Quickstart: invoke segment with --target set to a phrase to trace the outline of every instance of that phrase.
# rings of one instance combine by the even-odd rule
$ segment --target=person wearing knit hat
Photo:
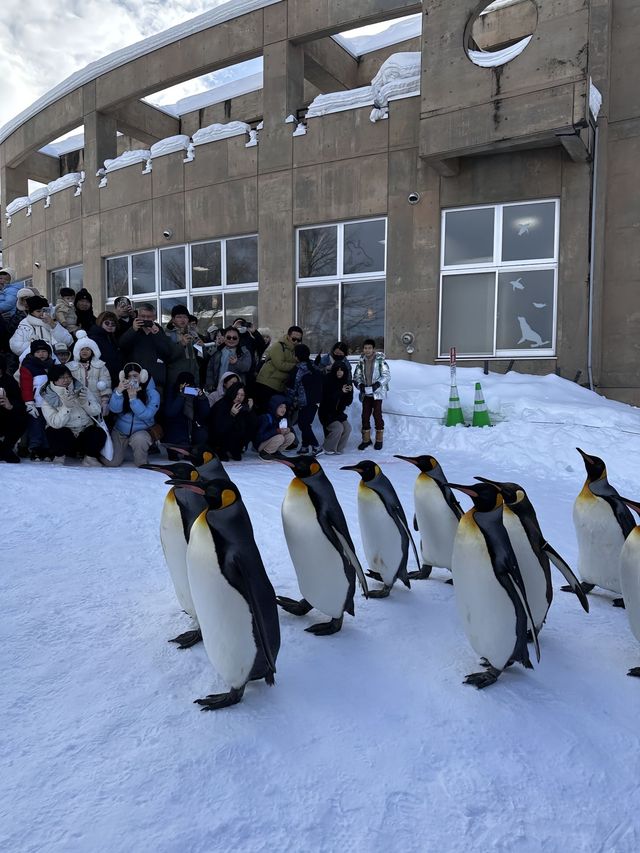
[[[0,268],[0,313],[5,321],[9,321],[15,312],[16,308],[17,293],[21,288],[21,282],[15,283],[16,274],[13,268],[6,266]]]
[[[26,298],[38,295],[35,290],[31,288],[24,287],[17,291],[16,309],[24,314],[28,313],[28,307],[26,302]]]
[[[70,361],[72,357],[72,353],[70,349],[66,344],[62,343],[56,343],[53,347],[53,354],[60,364],[66,364]]]
[[[53,365],[48,372],[48,381],[42,388],[42,413],[47,425],[45,430],[51,453],[55,461],[64,463],[66,456],[83,456],[82,464],[88,466],[100,466],[98,457],[106,442],[106,433],[94,422],[101,414],[100,404],[91,391],[74,380],[68,367],[64,365]]]
[[[19,357],[29,350],[30,343],[37,339],[45,340],[50,346],[59,341],[70,346],[73,342],[71,334],[52,317],[47,300],[42,296],[35,294],[25,298],[27,313],[18,325],[9,342],[12,352]]]
[[[57,321],[73,335],[79,329],[74,301],[76,295],[74,290],[69,287],[62,287],[59,292],[59,296],[54,308],[54,316]]]
[[[20,365],[19,372],[20,392],[25,405],[28,416],[26,433],[27,439],[27,447],[33,460],[37,459],[44,460],[49,458],[49,453],[45,430],[46,425],[41,412],[42,401],[40,392],[47,379],[47,372],[53,365],[51,345],[46,341],[41,339],[35,339],[31,343]]]
[[[74,298],[74,303],[77,320],[77,326],[87,331],[95,324],[96,318],[93,312],[93,298],[91,294],[87,289],[83,287],[77,293]]]
[[[73,361],[68,362],[68,367],[74,379],[78,381],[82,387],[88,388],[100,401],[103,414],[107,412],[109,399],[112,391],[111,377],[105,362],[100,359],[101,352],[97,343],[89,337],[85,331],[81,329],[76,334],[77,339],[73,349]]]

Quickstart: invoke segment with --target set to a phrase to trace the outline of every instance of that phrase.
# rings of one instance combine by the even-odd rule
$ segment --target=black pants
[[[0,406],[0,436],[3,440],[3,444],[8,448],[12,448],[25,431],[27,424],[27,416],[22,412],[17,412],[13,409],[8,411]]]
[[[370,429],[370,422],[372,413],[373,415],[375,430],[384,430],[384,422],[382,414],[382,400],[377,400],[372,396],[365,396],[362,401],[362,429],[366,430]]]
[[[98,457],[106,439],[106,433],[94,423],[87,427],[77,436],[67,427],[56,429],[49,427],[45,430],[49,444],[50,452],[53,456],[73,455]]]
[[[303,446],[318,446],[318,442],[311,426],[315,417],[318,408],[318,404],[308,404],[298,410],[298,416],[297,425],[300,430],[302,443]]]

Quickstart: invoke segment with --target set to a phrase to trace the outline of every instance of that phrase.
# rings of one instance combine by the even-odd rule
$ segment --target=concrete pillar
[[[304,104],[304,55],[302,47],[294,45],[285,40],[266,46],[264,50],[264,81],[263,96],[264,128],[260,133],[259,150],[259,172],[264,173],[280,169],[291,168],[293,145],[292,134],[295,126],[283,123],[288,114],[294,114]]]

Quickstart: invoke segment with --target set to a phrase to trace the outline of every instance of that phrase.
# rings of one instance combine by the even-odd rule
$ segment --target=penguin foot
[[[383,582],[383,579],[380,573],[372,570],[368,570],[365,574],[369,577],[380,582]]]
[[[331,619],[329,622],[317,623],[306,628],[305,631],[313,634],[317,636],[326,636],[334,634],[340,631],[343,623],[343,617]]]
[[[635,677],[640,677],[640,667],[632,667],[627,673],[628,676]]]
[[[312,610],[312,605],[307,601],[304,598],[299,601],[289,598],[281,596],[277,596],[276,601],[281,608],[292,615],[301,616],[305,615]]]
[[[432,566],[425,565],[424,563],[419,571],[413,571],[408,573],[408,578],[412,580],[415,579],[427,579],[430,577],[432,570]]]
[[[369,590],[369,598],[375,598],[379,599],[388,597],[390,595],[391,587],[384,585],[381,589],[373,590]]]
[[[185,632],[168,641],[169,642],[178,644],[180,649],[186,649],[191,647],[202,641],[202,633],[200,629]]]
[[[612,604],[615,607],[619,608],[626,609],[624,601],[624,599],[620,597],[621,598],[617,598],[613,599]]]
[[[463,683],[474,686],[478,689],[482,689],[495,683],[502,672],[490,665],[484,672],[472,673],[466,676]]]
[[[237,704],[243,697],[245,687],[244,686],[239,689],[232,688],[228,693],[216,694],[211,694],[202,699],[194,700],[194,703],[202,706],[201,710],[206,711],[216,710]]]
[[[493,669],[492,665],[488,659],[483,656],[480,660],[480,665],[487,669]],[[514,661],[510,659],[505,665],[504,669],[505,669],[513,665]]]
[[[588,594],[595,588],[595,584],[584,582],[580,582],[579,585],[585,595]],[[570,592],[574,592],[572,586],[567,584],[560,587],[561,591]]]

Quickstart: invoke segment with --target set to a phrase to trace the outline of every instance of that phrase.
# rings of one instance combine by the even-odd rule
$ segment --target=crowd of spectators
[[[352,434],[347,413],[357,389],[362,405],[362,437],[357,449],[382,448],[384,424],[381,408],[390,380],[389,366],[373,340],[366,340],[352,372],[347,343],[340,341],[313,359],[300,326],[291,326],[282,337],[272,340],[269,329],[258,329],[241,317],[224,329],[211,326],[201,334],[197,320],[184,305],[175,305],[165,328],[158,322],[154,305],[145,302],[134,307],[127,297],[116,298],[113,308],[95,316],[90,291],[63,287],[54,306],[34,288],[13,284],[13,269],[0,269],[0,460],[17,463],[22,458],[63,463],[69,458],[81,458],[84,465],[118,467],[131,455],[136,466],[144,465],[162,442],[173,459],[179,451],[206,446],[224,459],[240,460],[245,452],[255,450],[264,461],[288,452],[318,455],[343,453]],[[374,418],[375,442],[371,438],[370,418]]]

